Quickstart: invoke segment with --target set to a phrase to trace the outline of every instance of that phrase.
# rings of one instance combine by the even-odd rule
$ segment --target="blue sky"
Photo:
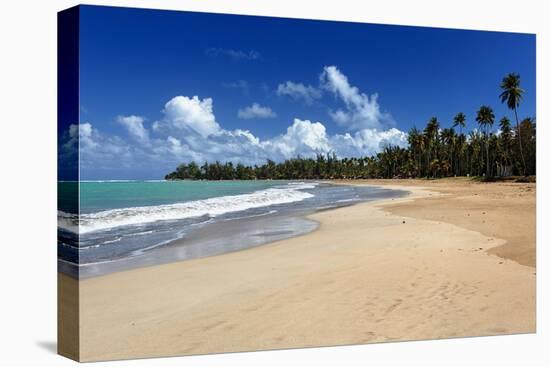
[[[80,19],[80,105],[81,179],[160,179],[181,161],[227,159],[249,164],[261,163],[267,158],[279,160],[297,155],[307,156],[332,150],[341,156],[374,154],[385,144],[405,145],[407,131],[414,125],[422,129],[430,116],[437,116],[443,126],[449,126],[456,112],[465,112],[469,128],[475,127],[475,112],[482,103],[492,106],[498,119],[511,113],[498,100],[500,80],[509,72],[519,72],[526,95],[519,111],[520,117],[535,116],[535,35],[288,19],[83,6]]]

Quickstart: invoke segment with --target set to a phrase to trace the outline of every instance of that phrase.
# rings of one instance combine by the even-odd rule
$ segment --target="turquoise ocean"
[[[252,181],[121,181],[59,182],[58,187],[58,254],[60,271],[76,277],[89,277],[137,267],[214,255],[239,250],[306,233],[315,229],[318,224],[304,217],[316,211],[339,207],[365,201],[402,196],[404,192],[376,187],[337,185],[320,182],[256,180]],[[74,202],[74,190],[78,190],[79,206]]]

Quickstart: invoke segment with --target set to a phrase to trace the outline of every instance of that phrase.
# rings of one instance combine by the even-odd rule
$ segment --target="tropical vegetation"
[[[511,73],[504,77],[500,85],[500,99],[514,114],[515,127],[507,116],[501,116],[495,131],[496,115],[489,105],[481,105],[473,118],[469,118],[462,112],[458,112],[447,128],[435,117],[430,118],[422,131],[414,127],[408,132],[408,148],[389,145],[374,156],[365,157],[339,158],[334,153],[326,154],[319,154],[314,158],[297,157],[279,163],[269,160],[263,165],[247,166],[230,162],[206,162],[200,166],[195,162],[180,164],[175,170],[164,177],[169,180],[182,179],[232,180],[267,179],[306,179],[381,178],[436,178],[454,176],[478,176],[486,179],[515,175],[536,175],[536,121],[534,117],[518,118],[518,109],[523,98],[524,92],[520,85],[520,75]],[[476,122],[467,134],[463,132],[467,127],[467,121]]]

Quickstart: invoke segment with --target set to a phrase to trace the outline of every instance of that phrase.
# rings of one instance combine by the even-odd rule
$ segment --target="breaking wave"
[[[58,211],[58,226],[65,230],[82,234],[96,231],[107,230],[122,226],[141,225],[161,221],[177,220],[205,216],[214,217],[228,213],[243,211],[249,209],[264,207],[301,201],[315,196],[302,190],[313,188],[315,184],[294,183],[287,186],[267,189],[245,194],[217,197],[206,199],[165,205],[134,207],[107,210],[94,213],[89,213],[77,215]]]

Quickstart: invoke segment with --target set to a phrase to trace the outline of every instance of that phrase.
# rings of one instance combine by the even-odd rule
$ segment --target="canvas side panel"
[[[79,103],[79,7],[74,7],[58,13],[58,162],[58,353],[74,360],[79,360],[79,296],[78,265],[78,231],[71,227],[71,223],[77,223],[79,212]]]

